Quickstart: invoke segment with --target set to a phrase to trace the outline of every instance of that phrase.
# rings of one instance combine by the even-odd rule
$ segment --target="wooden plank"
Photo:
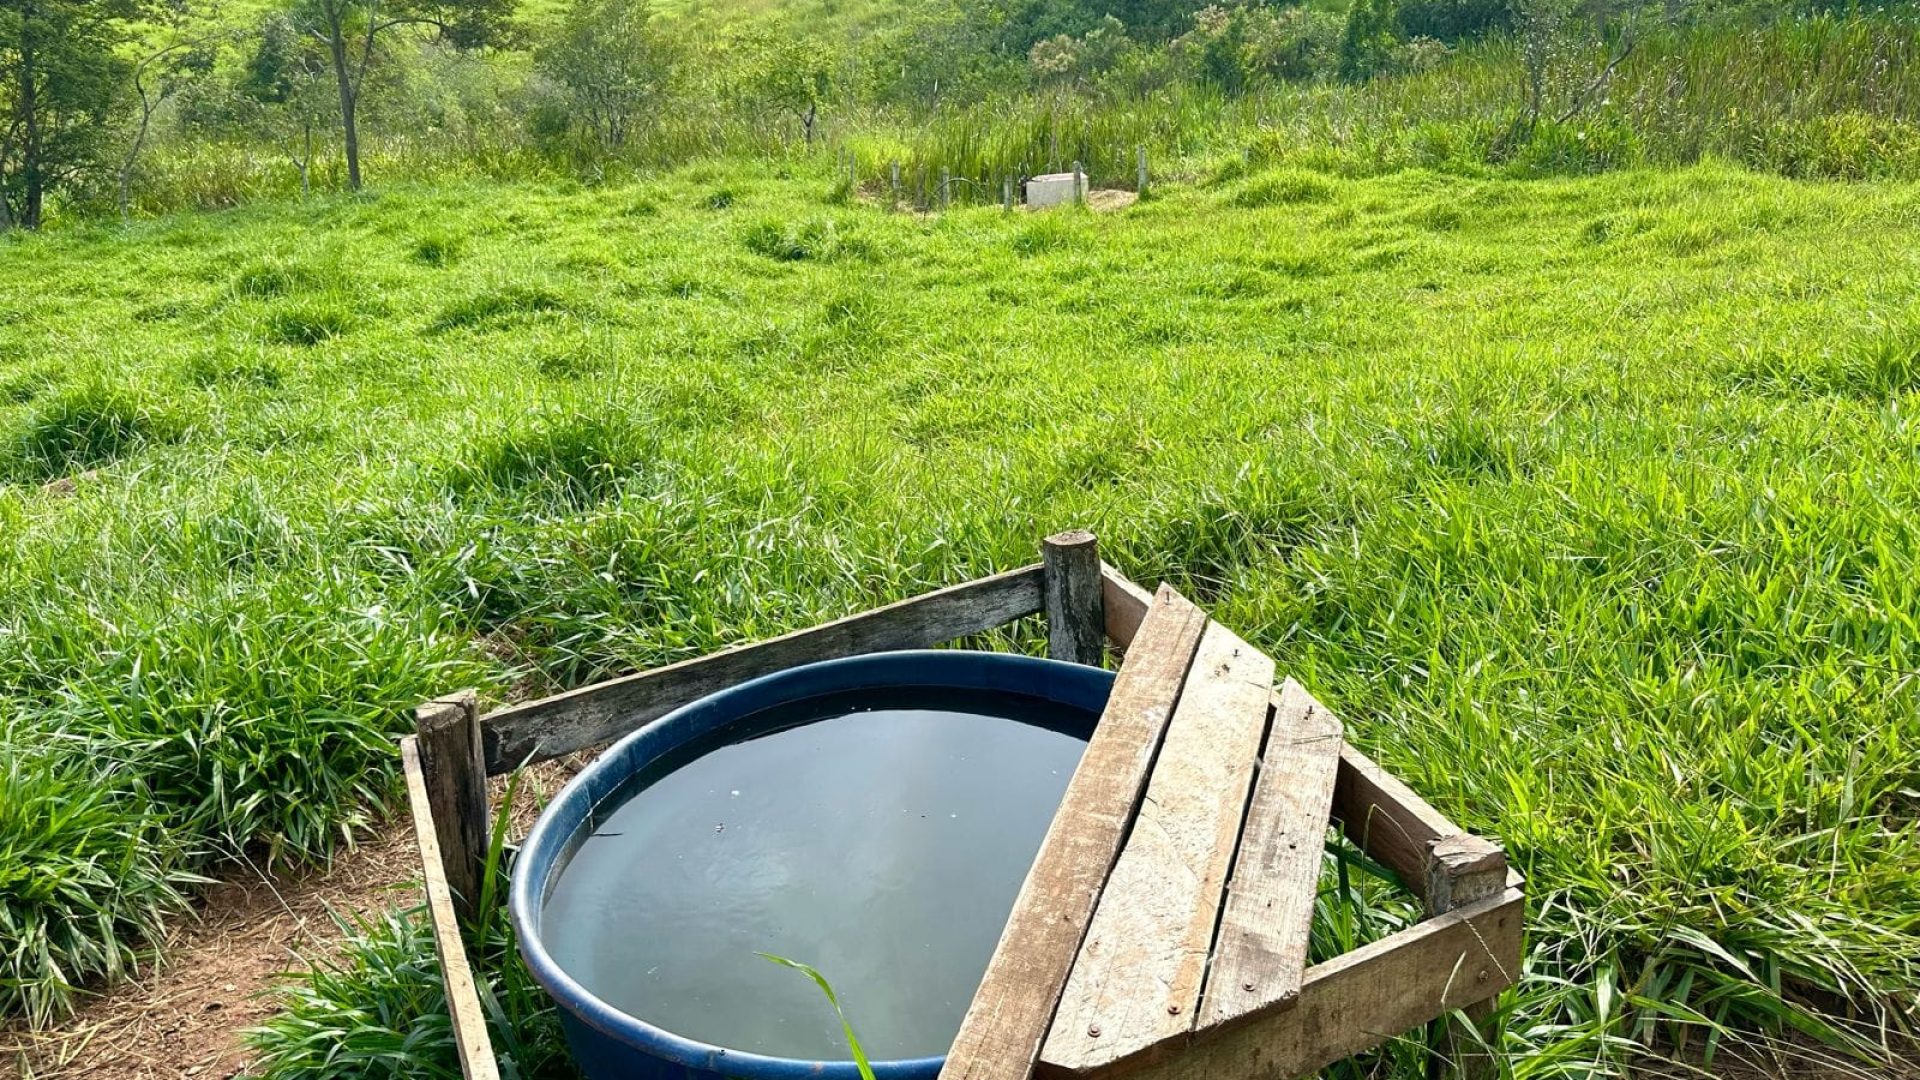
[[[1113,567],[1103,562],[1100,567],[1103,590],[1105,630],[1109,641],[1117,651],[1124,652],[1131,643],[1152,601],[1152,594],[1126,577]]]
[[[1036,565],[942,589],[815,627],[496,711],[484,718],[483,734],[486,768],[492,775],[508,771],[528,760],[542,760],[606,743],[688,702],[749,679],[810,662],[872,652],[929,647],[994,628],[1042,610],[1042,568]]]
[[[1431,916],[1459,909],[1503,891],[1508,874],[1506,855],[1498,845],[1476,836],[1461,834],[1434,840],[1429,846],[1426,874],[1426,906]],[[1499,1074],[1498,1062],[1485,1048],[1498,1042],[1493,1022],[1495,1002],[1489,997],[1463,1006],[1457,1012],[1437,1020],[1442,1059],[1455,1075],[1472,1080],[1487,1080]]]
[[[427,794],[437,828],[436,835],[447,882],[452,891],[456,912],[464,919],[472,919],[482,883],[488,838],[488,813],[485,770],[482,757],[476,693],[470,689],[452,696],[425,703],[416,709],[417,750]]]
[[[1097,666],[1104,662],[1105,648],[1103,588],[1096,539],[1092,533],[1082,530],[1071,530],[1047,537],[1043,543],[1044,601],[1048,627],[1048,654],[1052,659]]]
[[[1138,1080],[1292,1080],[1383,1043],[1448,1012],[1487,997],[1510,985],[1520,970],[1525,896],[1516,888],[1495,895],[1308,969],[1296,1007],[1199,1032],[1185,1053],[1151,1064],[1134,1074]]]
[[[1088,1076],[1128,1066],[1135,1057],[1175,1052],[1194,1026],[1221,905],[1269,715],[1274,675],[1274,662],[1216,622],[1207,625],[1150,777],[1144,801],[1100,900],[1069,977],[1041,1056],[1046,1074]]]
[[[1347,835],[1374,859],[1397,873],[1408,890],[1424,898],[1426,886],[1427,855],[1431,842],[1463,832],[1403,783],[1352,746],[1343,747],[1334,798],[1334,812]]]
[[[1239,845],[1210,971],[1199,1025],[1228,1024],[1261,1012],[1289,1008],[1297,1002],[1303,979],[1342,743],[1341,721],[1290,678],[1276,696],[1273,719]]]
[[[1119,669],[1108,703],[1019,893],[1000,940],[940,1074],[943,1080],[1024,1080],[1029,1076],[1093,911],[1145,788],[1150,768],[1207,622],[1205,614],[1164,585],[1136,637],[1136,647]]]
[[[415,735],[401,739],[401,751],[416,838],[420,849],[426,894],[458,1056],[465,1080],[499,1080],[499,1071],[455,910],[453,896],[445,871],[432,804]]]

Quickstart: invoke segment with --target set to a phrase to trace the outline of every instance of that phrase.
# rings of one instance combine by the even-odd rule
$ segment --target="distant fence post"
[[[900,197],[900,164],[896,159],[891,165],[891,202],[893,206],[897,207]]]
[[[1010,213],[1013,206],[1013,180],[1011,176],[1003,178],[1003,212]]]
[[[1145,194],[1148,184],[1147,150],[1143,143],[1136,146],[1137,168],[1137,180],[1136,191],[1140,194]]]
[[[1073,199],[1076,204],[1085,203],[1085,176],[1081,161],[1077,159],[1073,163]]]
[[[950,171],[943,167],[941,174],[939,193],[939,208],[944,211],[949,207],[950,199]]]

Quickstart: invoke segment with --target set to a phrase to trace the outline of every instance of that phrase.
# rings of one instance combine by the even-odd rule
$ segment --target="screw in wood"
[[[1096,1024],[1094,1025],[1090,1025],[1088,1029],[1088,1036],[1094,1038],[1100,1037],[1101,1033],[1101,1028]]]

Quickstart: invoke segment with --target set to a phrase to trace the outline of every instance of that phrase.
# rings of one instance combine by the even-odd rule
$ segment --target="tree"
[[[206,74],[213,68],[212,36],[174,40],[147,54],[133,67],[132,82],[137,99],[138,112],[133,138],[119,169],[119,208],[123,221],[131,216],[131,194],[133,175],[149,134],[155,113],[191,80]]]
[[[149,0],[0,0],[0,228],[37,229],[43,222],[47,195],[100,163],[107,152],[114,110],[132,69],[117,51],[128,38],[129,24],[146,10]]]
[[[1339,74],[1342,79],[1353,82],[1363,82],[1390,69],[1400,41],[1399,14],[1397,0],[1355,0],[1346,24],[1339,52]]]
[[[303,197],[309,193],[317,132],[328,122],[328,63],[323,51],[284,15],[268,15],[261,25],[254,49],[243,66],[232,96],[243,127],[279,142],[298,173]]]
[[[794,36],[753,35],[740,38],[733,43],[736,53],[746,57],[747,92],[766,107],[789,114],[799,121],[805,143],[810,147],[814,141],[820,106],[828,100],[833,84],[832,73],[827,65],[826,51],[819,43]]]
[[[562,88],[571,116],[591,133],[603,148],[616,150],[625,146],[636,124],[667,95],[674,59],[664,42],[651,30],[651,12],[645,0],[573,0],[554,36],[535,52],[540,71]]]
[[[363,186],[359,147],[358,112],[367,74],[382,35],[405,26],[433,30],[441,41],[458,49],[476,49],[504,42],[511,37],[514,0],[293,0],[292,13],[302,28],[324,45],[337,90],[339,118],[349,185],[357,191]]]

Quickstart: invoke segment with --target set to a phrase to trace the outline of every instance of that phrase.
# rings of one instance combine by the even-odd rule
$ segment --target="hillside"
[[[1531,969],[1509,1004],[1512,1060],[1603,1066],[1715,1032],[1722,1053],[1755,1053],[1792,1028],[1869,1056],[1890,1054],[1827,1002],[1900,1025],[1915,992],[1914,667],[1920,476],[1908,406],[1920,381],[1920,245],[1910,185],[1801,183],[1716,167],[1553,181],[1230,169],[1114,214],[896,213],[837,194],[826,171],[734,161],[682,169],[638,184],[413,187],[0,242],[0,544],[0,715],[6,716],[0,844],[56,890],[0,890],[0,915],[34,932],[0,959],[8,1005],[51,1009],[65,993],[36,958],[51,950],[71,978],[94,978],[174,908],[183,879],[242,846],[280,858],[323,850],[392,794],[391,738],[412,702],[469,683],[496,697],[535,693],[781,631],[1030,558],[1038,535],[1087,524],[1129,574],[1189,589],[1351,720],[1350,735],[1467,826],[1500,836],[1533,885]],[[97,860],[125,866],[112,893],[84,889]],[[1391,1052],[1387,1074],[1422,1074],[1416,1043]],[[69,918],[64,889],[87,895],[98,921]],[[93,793],[84,818],[51,813],[79,790]],[[291,1076],[302,1051],[268,1036]]]

